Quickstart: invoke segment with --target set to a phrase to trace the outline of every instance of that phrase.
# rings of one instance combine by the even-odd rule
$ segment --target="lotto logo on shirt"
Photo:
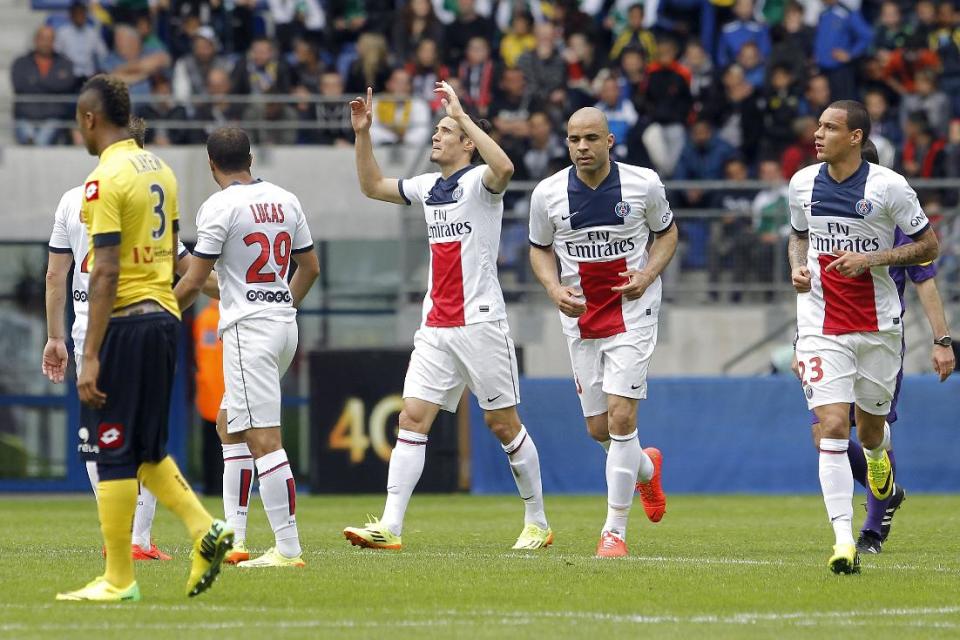
[[[98,430],[98,444],[100,449],[117,449],[123,446],[124,442],[124,426],[120,423],[100,423]]]
[[[84,193],[85,201],[89,202],[95,200],[99,200],[99,180],[94,180],[96,181],[91,181],[85,184],[84,189]]]

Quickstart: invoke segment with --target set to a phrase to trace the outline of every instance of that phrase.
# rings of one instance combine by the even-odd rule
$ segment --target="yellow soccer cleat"
[[[867,476],[869,487],[874,496],[879,500],[886,500],[892,494],[894,487],[893,469],[887,452],[883,450],[883,456],[879,459],[874,459],[866,454],[867,470]]]
[[[186,592],[189,597],[193,597],[209,589],[219,574],[223,560],[232,547],[234,534],[232,530],[222,520],[214,520],[206,534],[194,542],[193,548],[191,570],[186,587]]]
[[[99,576],[82,588],[74,591],[57,594],[56,600],[63,601],[122,602],[126,601],[135,602],[141,600],[141,594],[136,580],[125,588],[121,589],[114,586],[106,580],[104,576]]]
[[[284,556],[274,547],[270,549],[260,557],[250,560],[240,562],[236,565],[241,568],[285,567],[294,567],[301,568],[306,565],[301,555],[291,558]]]
[[[527,524],[511,549],[518,550],[530,550],[546,548],[552,544],[554,540],[553,530],[549,528],[543,529],[534,524]]]
[[[364,527],[348,527],[343,530],[344,536],[350,541],[352,545],[367,548],[378,549],[401,550],[402,546],[401,537],[394,534],[374,516],[368,516],[369,520]]]
[[[860,574],[860,561],[859,554],[854,544],[842,544],[833,546],[833,556],[829,559],[828,564],[829,568],[836,574]]]
[[[232,548],[225,557],[224,562],[227,564],[235,565],[250,559],[250,554],[243,541],[235,543]]]

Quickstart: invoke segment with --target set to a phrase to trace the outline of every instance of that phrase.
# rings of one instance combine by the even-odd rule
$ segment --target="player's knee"
[[[633,432],[636,427],[636,421],[634,412],[628,407],[620,406],[612,407],[608,413],[608,426],[609,432],[618,435],[627,435]]]
[[[607,421],[607,413],[596,416],[587,417],[586,423],[588,434],[595,440],[599,442],[607,442],[610,438],[610,434]]]
[[[401,410],[399,417],[399,427],[402,429],[419,433],[426,433],[426,420],[425,416],[409,411],[405,408]]]
[[[821,418],[819,436],[816,440],[819,448],[819,438],[838,439],[849,439],[849,420],[845,420],[843,416],[837,415],[830,415]]]
[[[490,430],[501,442],[508,443],[514,439],[520,432],[520,423],[519,418],[514,412],[492,411],[487,411],[484,415],[484,419],[486,424]]]

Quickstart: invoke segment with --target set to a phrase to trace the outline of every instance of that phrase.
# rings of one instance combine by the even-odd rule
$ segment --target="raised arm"
[[[369,198],[397,204],[407,204],[399,190],[399,180],[395,178],[384,178],[373,152],[373,146],[370,134],[370,127],[372,123],[372,88],[368,87],[366,99],[359,97],[350,102],[351,112],[351,122],[356,135],[355,150],[357,172],[362,193]]]
[[[63,383],[68,357],[65,340],[66,332],[64,316],[67,291],[66,279],[74,257],[69,251],[63,252],[50,250],[48,258],[48,265],[45,284],[46,288],[45,293],[47,328],[48,338],[42,354],[42,371],[52,383]]]
[[[453,88],[446,81],[436,82],[435,93],[442,95],[441,103],[450,117],[457,121],[465,135],[473,141],[480,155],[487,167],[482,178],[484,185],[491,191],[498,194],[505,190],[514,172],[514,165],[502,148],[466,114]]]

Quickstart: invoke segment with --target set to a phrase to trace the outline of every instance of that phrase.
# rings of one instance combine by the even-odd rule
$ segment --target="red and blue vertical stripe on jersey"
[[[615,260],[598,262],[578,262],[581,289],[586,300],[587,311],[577,319],[581,338],[590,339],[604,338],[626,331],[622,308],[622,294],[612,291],[612,287],[622,285],[626,280],[618,274],[627,269],[626,258],[620,258]],[[569,172],[567,192],[571,228],[575,230],[597,227],[625,225],[625,216],[618,214],[618,206],[622,201],[621,181],[617,162],[611,162],[610,173],[594,190],[580,180],[573,168]]]
[[[465,300],[460,240],[440,243],[430,243],[432,284],[430,294],[432,304],[426,320],[426,325],[433,327],[457,327],[465,325]],[[439,206],[457,203],[457,189],[460,177],[475,167],[469,165],[444,178],[438,178],[428,194],[425,205]]]
[[[878,318],[873,277],[870,270],[855,278],[848,278],[835,271],[827,271],[826,267],[836,259],[832,254],[820,254],[818,258],[824,303],[823,335],[838,335],[855,332],[878,330]],[[812,217],[830,217],[863,220],[864,214],[858,212],[858,203],[864,199],[869,167],[868,162],[862,162],[857,171],[842,182],[837,182],[829,175],[826,162],[824,163],[814,181],[811,199],[810,213]]]

